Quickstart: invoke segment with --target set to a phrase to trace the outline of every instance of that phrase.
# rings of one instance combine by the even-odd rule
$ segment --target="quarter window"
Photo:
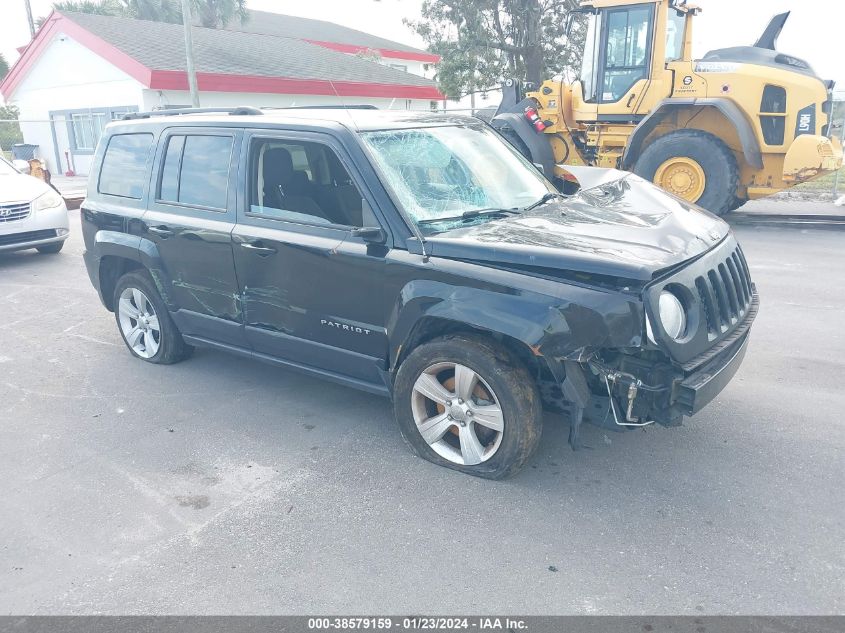
[[[232,136],[198,135],[174,135],[169,138],[160,180],[158,199],[162,201],[216,209],[227,209],[228,184],[233,140]]]
[[[147,180],[147,173],[146,166],[153,140],[153,135],[148,133],[114,135],[110,139],[103,159],[98,186],[98,191],[104,194],[135,199],[143,198],[144,185]]]

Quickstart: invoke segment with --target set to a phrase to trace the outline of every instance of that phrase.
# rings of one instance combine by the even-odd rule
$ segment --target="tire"
[[[194,348],[186,344],[172,319],[147,270],[133,270],[123,275],[116,284],[113,301],[115,318],[120,334],[130,352],[137,358],[155,364],[172,364],[189,357]],[[146,329],[138,334],[139,317],[144,320],[143,324]],[[138,336],[133,344],[128,338]],[[128,305],[121,303],[122,299],[128,301]],[[137,309],[139,305],[143,305],[142,310]],[[134,323],[136,328],[129,329]],[[157,332],[153,323],[158,326]],[[139,300],[139,292],[143,299]]]
[[[694,203],[717,215],[722,215],[735,208],[736,192],[739,181],[739,168],[734,154],[722,141],[713,135],[699,130],[677,130],[658,138],[645,149],[635,163],[633,171],[638,175],[657,184],[656,179],[658,169],[672,158],[686,158],[696,162],[705,173],[705,184],[703,192]]]
[[[518,472],[535,451],[539,443],[542,429],[542,404],[535,382],[523,364],[505,349],[485,339],[464,335],[452,335],[429,342],[413,350],[398,369],[394,385],[394,413],[403,437],[413,452],[428,461],[472,475],[490,479],[504,479]],[[414,386],[418,384],[430,394],[432,377],[443,389],[442,393],[433,385],[438,397],[449,395],[447,402],[456,403],[459,389],[454,379],[460,370],[461,376],[476,375],[476,382],[467,383],[471,397],[458,405],[441,404],[425,396]],[[428,422],[429,441],[425,440],[417,422]],[[429,443],[443,428],[442,438]],[[501,415],[491,414],[497,404]],[[478,443],[468,439],[472,433]]]
[[[44,245],[35,248],[41,254],[56,254],[60,252],[65,244],[64,239],[62,241]]]

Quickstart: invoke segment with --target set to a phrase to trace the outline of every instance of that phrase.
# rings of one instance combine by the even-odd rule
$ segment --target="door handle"
[[[263,243],[259,242],[241,242],[240,246],[257,254],[263,256],[268,256],[277,252],[275,248],[260,245]]]
[[[174,233],[169,227],[165,226],[150,226],[146,228],[149,232],[154,234],[165,239],[174,235]]]
[[[630,108],[633,101],[636,97],[636,96],[635,92],[634,94],[631,94],[626,104],[626,108]]]

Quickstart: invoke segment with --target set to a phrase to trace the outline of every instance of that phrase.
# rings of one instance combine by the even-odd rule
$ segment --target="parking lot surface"
[[[585,425],[581,452],[570,451],[565,421],[547,415],[542,448],[522,474],[503,482],[483,481],[437,467],[412,456],[398,436],[389,401],[285,370],[202,349],[186,362],[162,368],[134,360],[124,348],[112,316],[100,304],[84,270],[78,212],[72,212],[72,237],[61,254],[49,257],[28,252],[0,256],[0,614],[117,613],[223,614],[230,613],[820,614],[845,613],[845,497],[842,480],[845,464],[845,389],[845,232],[741,226],[737,230],[763,301],[746,360],[736,378],[707,409],[678,429],[650,428],[616,434]]]

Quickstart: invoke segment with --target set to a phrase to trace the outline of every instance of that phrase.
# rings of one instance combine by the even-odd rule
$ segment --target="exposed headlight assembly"
[[[663,329],[670,338],[676,341],[683,339],[688,334],[688,321],[686,309],[681,301],[675,293],[670,290],[663,290],[659,296],[658,305],[658,316]],[[656,344],[654,333],[650,319],[646,315],[646,333],[649,341]]]
[[[51,190],[35,199],[33,203],[33,210],[37,211],[54,209],[61,206],[64,202],[62,197],[58,193],[51,189]]]
[[[669,337],[677,341],[681,339],[686,335],[687,327],[687,318],[685,309],[679,298],[672,292],[668,290],[663,290],[660,295],[659,300],[659,317],[664,330]]]

